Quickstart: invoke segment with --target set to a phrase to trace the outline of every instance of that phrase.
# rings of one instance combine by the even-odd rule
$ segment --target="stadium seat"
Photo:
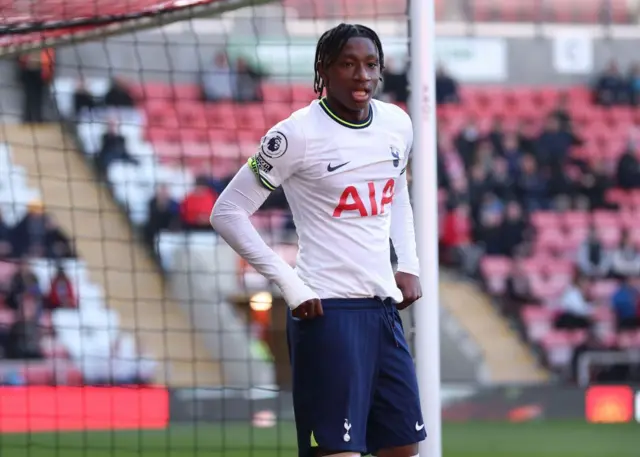
[[[541,346],[545,351],[547,363],[551,368],[560,369],[564,368],[570,363],[574,348],[586,339],[586,332],[582,331],[572,331],[552,330],[545,335],[541,341]]]
[[[546,306],[532,305],[527,305],[522,308],[521,313],[521,318],[524,324],[527,339],[532,342],[537,343],[541,341],[543,337],[551,331],[556,314],[552,309]]]
[[[634,331],[624,331],[619,334],[618,339],[618,346],[622,349],[640,349],[640,330]]]
[[[512,263],[510,259],[506,257],[492,256],[486,256],[482,258],[480,265],[480,270],[483,278],[490,293],[497,295],[501,293],[505,290],[507,277],[509,275]]]
[[[179,120],[179,124],[181,128],[207,129],[208,125],[208,119],[205,106],[201,103],[194,101],[181,101],[175,105],[176,114]]]

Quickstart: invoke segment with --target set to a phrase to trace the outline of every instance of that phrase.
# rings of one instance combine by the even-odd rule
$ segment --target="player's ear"
[[[316,62],[316,70],[325,87],[327,86],[327,75],[325,69],[322,64],[321,61],[317,61],[319,62]]]

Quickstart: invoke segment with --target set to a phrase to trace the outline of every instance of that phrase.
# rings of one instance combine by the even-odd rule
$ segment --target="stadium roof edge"
[[[160,27],[178,22],[204,17],[218,15],[247,6],[256,6],[273,2],[273,0],[222,0],[209,3],[183,7],[172,11],[162,12],[152,16],[147,16],[110,23],[79,31],[71,27],[65,27],[63,23],[53,34],[47,36],[47,32],[35,33],[42,38],[37,40],[20,42],[13,45],[10,41],[11,35],[7,34],[0,42],[0,58],[7,58],[25,52],[32,51],[52,46],[71,45],[117,35]],[[61,34],[67,28],[68,34]]]

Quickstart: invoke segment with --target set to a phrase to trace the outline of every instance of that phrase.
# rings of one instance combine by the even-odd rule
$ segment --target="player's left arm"
[[[413,213],[409,193],[406,170],[412,145],[412,135],[408,134],[408,145],[406,150],[404,167],[395,185],[395,194],[391,208],[391,220],[390,235],[398,261],[397,271],[395,276],[396,282],[403,295],[403,302],[398,305],[398,309],[404,309],[420,298],[422,294],[419,277],[420,273],[420,266],[417,251]]]

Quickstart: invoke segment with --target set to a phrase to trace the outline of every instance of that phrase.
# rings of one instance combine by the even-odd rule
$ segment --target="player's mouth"
[[[356,90],[352,91],[352,97],[355,102],[360,103],[368,102],[370,98],[370,91],[366,89],[359,89],[361,90]]]

